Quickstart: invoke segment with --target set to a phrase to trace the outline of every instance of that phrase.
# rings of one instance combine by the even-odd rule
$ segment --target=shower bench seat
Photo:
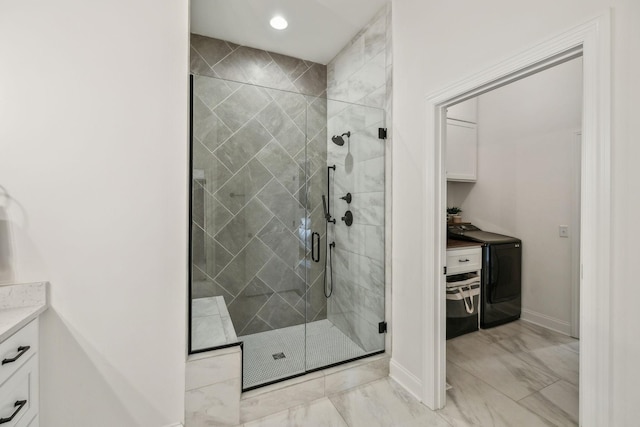
[[[198,350],[221,346],[238,342],[238,338],[225,302],[224,297],[220,296],[215,297],[197,298],[192,301],[192,316],[193,320],[192,331],[192,350]]]

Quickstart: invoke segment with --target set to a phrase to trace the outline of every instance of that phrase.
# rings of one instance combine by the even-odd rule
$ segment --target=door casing
[[[608,10],[596,17],[527,49],[487,69],[442,88],[426,97],[426,146],[424,164],[427,171],[424,199],[435,208],[426,212],[422,252],[428,255],[424,269],[425,289],[423,301],[423,356],[422,401],[432,409],[443,408],[446,402],[446,359],[445,278],[443,271],[446,261],[446,178],[445,173],[446,151],[446,108],[450,106],[580,56],[583,56],[583,107],[580,214],[580,269],[580,414],[581,426],[611,425],[611,395],[610,256],[611,214],[610,210],[611,188],[611,16]]]

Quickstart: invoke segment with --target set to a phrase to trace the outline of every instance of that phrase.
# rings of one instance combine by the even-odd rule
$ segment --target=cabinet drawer
[[[3,423],[2,427],[28,427],[38,412],[38,357],[31,357],[17,372],[7,380],[4,384],[0,385],[0,418],[7,419],[12,417],[11,421]]]
[[[0,366],[0,385],[6,380],[31,358],[38,351],[38,320],[36,319],[24,327],[0,344],[0,359],[3,363]]]
[[[481,248],[471,248],[467,249],[463,249],[447,250],[447,275],[458,274],[468,272],[481,270],[482,266],[482,252]]]

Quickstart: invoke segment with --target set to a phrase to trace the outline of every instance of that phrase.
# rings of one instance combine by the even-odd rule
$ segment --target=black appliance
[[[480,327],[486,329],[519,319],[521,314],[521,280],[522,246],[521,240],[514,237],[483,231],[471,224],[450,224],[448,228],[448,239],[463,240],[477,242],[482,244],[482,266],[480,300]]]

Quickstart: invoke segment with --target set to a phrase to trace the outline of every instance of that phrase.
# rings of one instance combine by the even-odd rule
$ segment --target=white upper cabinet
[[[477,123],[477,98],[471,99],[447,108],[447,118],[452,119],[474,123]]]
[[[447,150],[446,154],[447,160],[446,164],[447,176],[447,181],[453,181],[474,182],[477,178],[477,124],[447,119]]]
[[[446,175],[448,181],[476,182],[477,178],[477,97],[459,104],[447,108],[446,149]]]

